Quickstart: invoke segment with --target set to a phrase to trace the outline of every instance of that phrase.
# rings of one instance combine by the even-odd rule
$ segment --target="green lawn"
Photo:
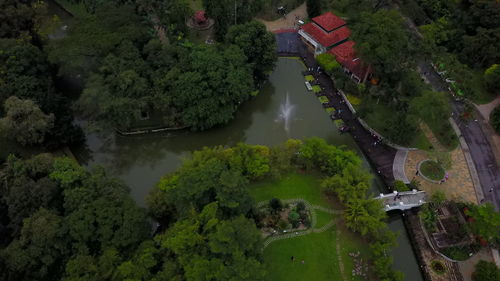
[[[430,160],[423,162],[420,167],[420,172],[426,177],[430,179],[438,181],[439,180],[443,179],[445,172],[443,168],[437,162]]]
[[[66,0],[56,0],[55,2],[59,4],[66,10],[76,17],[83,17],[88,15],[88,13],[85,7],[81,2],[77,3]]]
[[[280,280],[293,281],[313,280],[317,281],[338,280],[360,281],[365,279],[358,277],[353,277],[351,273],[354,266],[354,260],[348,253],[360,252],[365,262],[368,256],[366,243],[355,234],[349,231],[344,227],[340,216],[330,214],[320,211],[315,211],[317,215],[317,223],[315,228],[319,228],[335,218],[337,224],[321,233],[313,233],[302,236],[276,241],[270,244],[264,251],[264,260],[268,271],[267,280],[272,281]],[[336,209],[340,208],[332,205],[321,191],[318,177],[313,175],[293,173],[279,180],[264,181],[250,186],[250,193],[257,202],[268,200],[274,197],[282,199],[302,198],[314,205],[319,205],[329,208]],[[344,269],[344,279],[341,275],[339,257],[342,262]],[[291,256],[295,256],[295,262],[291,261]],[[300,263],[304,259],[304,264]]]
[[[269,245],[264,251],[264,259],[268,274],[267,280],[272,281],[315,280],[313,281],[342,280],[340,273],[339,265],[336,253],[336,237],[335,228],[331,228],[323,233],[315,233],[303,236],[276,241]],[[295,262],[291,261],[291,256],[295,256]],[[300,263],[304,259],[304,264]]]
[[[317,219],[317,220],[315,228],[320,228],[328,223],[334,219],[335,219],[335,216],[331,214],[322,211],[316,210],[315,211]]]
[[[250,192],[256,202],[258,202],[273,199],[271,198],[288,199],[301,198],[313,204],[331,208],[326,197],[323,194],[319,185],[319,181],[318,177],[312,175],[298,174],[294,173],[284,177],[279,180],[268,180],[258,183],[252,184],[250,187]]]

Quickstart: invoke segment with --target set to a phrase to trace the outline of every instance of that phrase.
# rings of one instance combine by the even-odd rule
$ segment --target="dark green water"
[[[76,156],[90,166],[97,164],[105,166],[110,173],[120,178],[130,186],[132,195],[140,205],[144,205],[144,198],[160,177],[178,168],[183,158],[188,156],[190,152],[204,147],[217,145],[230,146],[240,142],[252,144],[273,145],[281,143],[290,138],[302,139],[315,136],[323,138],[333,145],[344,145],[349,149],[356,151],[363,159],[366,168],[372,169],[349,134],[340,134],[315,96],[306,90],[301,72],[304,66],[297,59],[280,58],[268,82],[258,96],[245,103],[237,113],[234,120],[225,126],[204,132],[192,132],[188,131],[132,137],[111,136],[105,139],[92,134],[87,136],[88,151],[75,151]],[[390,224],[392,229],[401,232],[400,244],[394,252],[395,266],[408,277],[404,280],[420,281],[421,279],[417,264],[400,219],[395,219]],[[287,94],[294,109],[289,120],[289,131],[285,130],[284,122],[280,118],[280,108],[285,102]],[[372,187],[373,195],[384,189],[380,181],[376,178]]]

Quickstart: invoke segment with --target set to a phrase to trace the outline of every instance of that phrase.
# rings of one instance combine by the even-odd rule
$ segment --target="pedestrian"
[[[294,262],[295,258],[294,256],[291,256],[291,261]]]
[[[493,188],[492,186],[489,190],[489,192],[493,192]]]
[[[303,260],[300,262],[303,264],[306,262]]]
[[[480,200],[481,205],[483,202],[484,204],[485,199],[484,198]]]
[[[418,176],[419,176],[419,170],[417,168],[415,175]]]

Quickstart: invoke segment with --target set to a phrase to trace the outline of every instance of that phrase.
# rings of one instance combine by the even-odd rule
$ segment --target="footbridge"
[[[381,200],[385,211],[398,210],[405,210],[420,206],[425,203],[426,195],[425,191],[418,191],[414,189],[413,191],[400,192],[394,191],[393,193],[385,194],[381,194],[373,199]]]

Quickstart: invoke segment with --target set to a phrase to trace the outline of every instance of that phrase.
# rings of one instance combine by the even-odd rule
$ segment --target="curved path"
[[[316,216],[316,210],[324,212],[331,214],[343,214],[343,210],[338,210],[330,209],[317,205],[312,205],[307,201],[301,198],[297,198],[293,199],[288,199],[280,200],[284,203],[295,203],[300,202],[304,203],[311,213],[311,226],[309,229],[301,231],[291,231],[287,233],[268,237],[269,238],[265,239],[263,249],[264,249],[270,244],[275,241],[306,235],[312,233],[320,233],[325,231],[330,228],[335,224],[335,220],[332,219],[331,221],[319,228],[315,228],[317,221]],[[266,201],[262,201],[256,204],[257,209],[258,208],[263,206],[269,202],[267,199]]]
[[[333,82],[329,76],[323,72],[319,73],[314,70],[311,74],[318,79],[324,94],[329,100],[328,106],[343,110],[341,118],[345,124],[351,128],[350,133],[356,142],[368,159],[387,185],[391,186],[394,180],[393,165],[397,150],[384,144],[373,146],[375,140],[370,132],[363,127],[353,113],[349,109],[342,97],[334,86]],[[308,51],[304,43],[300,40],[299,35],[295,32],[281,32],[275,34],[277,45],[278,54],[281,56],[300,56],[308,68],[318,69],[318,65],[312,53]]]

